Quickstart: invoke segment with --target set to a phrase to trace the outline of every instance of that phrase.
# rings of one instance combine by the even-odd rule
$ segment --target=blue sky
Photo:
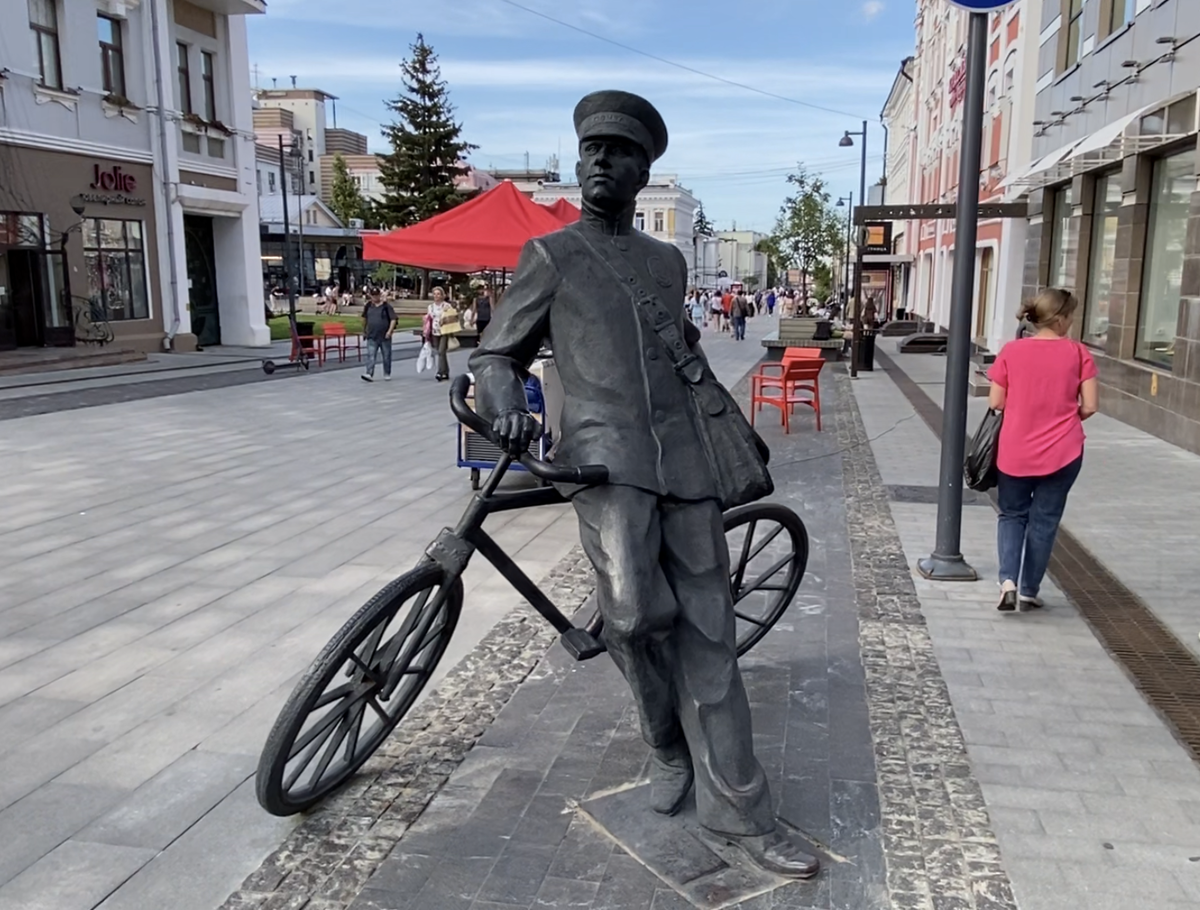
[[[293,74],[301,87],[318,87],[338,96],[338,125],[367,133],[373,150],[386,150],[378,128],[388,115],[381,101],[399,90],[399,63],[419,30],[437,51],[466,139],[479,146],[470,159],[478,167],[523,167],[526,151],[534,167],[560,151],[564,175],[572,174],[576,155],[570,114],[577,100],[592,89],[619,88],[643,94],[659,107],[670,129],[670,147],[654,170],[674,174],[700,198],[717,227],[769,230],[788,187],[783,177],[799,160],[825,175],[835,196],[857,189],[859,150],[837,147],[843,131],[869,119],[868,183],[880,176],[883,133],[877,117],[903,57],[912,52],[914,0],[518,0],[525,6],[616,42],[771,93],[841,112],[823,111],[759,94],[669,66],[495,0],[271,0],[267,16],[250,17],[250,59],[262,87],[287,87]]]

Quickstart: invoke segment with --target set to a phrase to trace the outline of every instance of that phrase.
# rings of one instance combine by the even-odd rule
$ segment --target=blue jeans
[[[366,375],[373,377],[377,356],[382,359],[384,376],[390,376],[392,369],[392,338],[367,338],[367,358],[364,370]]]
[[[1080,472],[1083,455],[1051,475],[1035,477],[1015,477],[1000,472],[998,476],[999,515],[997,535],[1000,583],[1011,580],[1018,584],[1019,594],[1026,597],[1036,597],[1045,574],[1069,493]]]
[[[735,340],[743,340],[745,337],[746,321],[746,317],[742,316],[734,316],[733,319],[734,334]]]

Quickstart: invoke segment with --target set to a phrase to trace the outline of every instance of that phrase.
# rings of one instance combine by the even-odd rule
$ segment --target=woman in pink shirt
[[[1081,469],[1085,435],[1081,423],[1097,412],[1098,402],[1097,370],[1091,355],[1083,345],[1067,336],[1079,301],[1067,290],[1050,288],[1024,305],[1018,317],[1034,327],[1036,333],[1006,344],[990,369],[990,407],[1004,412],[997,450],[999,516],[998,525],[999,578],[1002,591],[998,609],[1004,611],[1042,607],[1038,595],[1070,490]]]

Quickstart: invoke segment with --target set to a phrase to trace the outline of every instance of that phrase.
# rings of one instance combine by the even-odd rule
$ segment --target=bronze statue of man
[[[679,249],[632,229],[637,195],[649,182],[649,167],[667,148],[667,129],[657,110],[645,99],[620,91],[601,91],[581,99],[575,111],[583,215],[580,222],[526,244],[509,290],[470,364],[475,376],[477,405],[502,445],[514,453],[525,449],[540,428],[527,409],[522,376],[548,338],[565,398],[554,460],[565,465],[602,464],[609,468],[608,484],[566,491],[577,513],[584,548],[595,569],[607,649],[629,682],[639,708],[644,738],[653,749],[650,802],[660,814],[676,814],[695,782],[698,819],[706,829],[744,851],[755,864],[783,876],[802,878],[815,874],[819,865],[778,830],[765,775],[753,752],[750,709],[735,655],[735,625],[722,509],[770,492],[764,457],[737,407],[712,374],[699,346],[699,332],[683,311],[688,268]]]

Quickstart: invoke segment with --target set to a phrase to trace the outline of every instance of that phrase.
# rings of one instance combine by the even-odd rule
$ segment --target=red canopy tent
[[[580,209],[576,207],[564,198],[559,198],[555,202],[544,206],[564,224],[571,224],[579,220],[581,213]]]
[[[448,211],[412,226],[381,235],[364,235],[363,260],[381,261],[449,272],[467,273],[490,269],[514,269],[521,249],[529,239],[550,233],[563,227],[565,223],[548,208],[534,203],[518,191],[509,180],[492,189]]]

